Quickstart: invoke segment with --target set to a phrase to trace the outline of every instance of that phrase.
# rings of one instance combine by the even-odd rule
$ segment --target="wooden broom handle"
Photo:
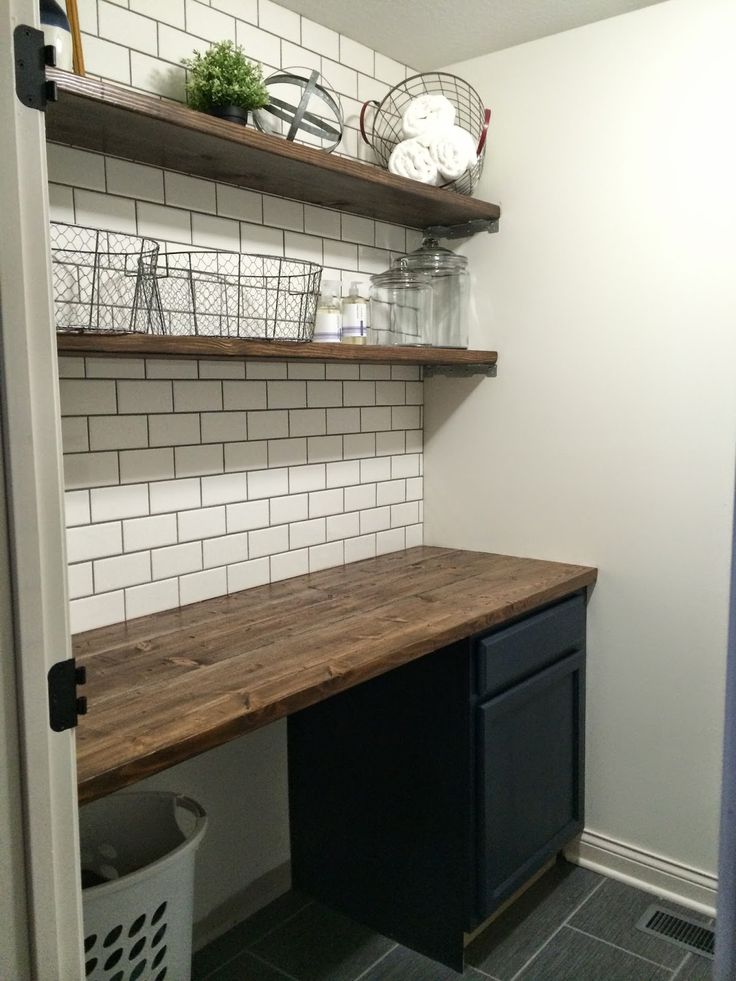
[[[85,70],[84,59],[78,13],[77,0],[66,0],[67,17],[71,28],[73,55],[73,70],[77,75],[82,76],[86,74]]]

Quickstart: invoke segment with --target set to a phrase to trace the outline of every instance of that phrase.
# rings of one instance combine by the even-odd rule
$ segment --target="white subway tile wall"
[[[160,241],[168,250],[217,249],[285,256],[316,262],[324,267],[324,278],[342,281],[344,293],[351,281],[361,282],[366,290],[371,274],[386,270],[397,257],[417,248],[421,242],[420,231],[220,184],[57,144],[49,144],[50,211],[52,220],[141,235]],[[213,362],[210,377],[242,377],[242,367]],[[289,379],[310,379],[310,366],[291,365]],[[331,379],[350,379],[352,366],[335,366]],[[263,377],[286,377],[286,368],[265,368]],[[134,369],[121,365],[117,370],[135,379]],[[169,377],[167,367],[161,364],[159,378]],[[126,404],[136,406],[135,394],[125,397]],[[375,379],[381,378],[379,365]],[[120,412],[136,410],[121,407]]]
[[[150,359],[60,358],[66,480],[67,541],[72,627],[75,632],[422,543],[422,381],[417,367],[354,365],[357,380],[327,379],[330,364],[309,364],[310,381],[289,378],[305,366],[292,362],[239,362],[240,379],[212,379],[214,362],[166,362],[170,378],[160,379],[161,362]],[[346,402],[359,396],[370,408],[344,408]]]
[[[63,357],[60,366],[72,626],[75,632],[422,542],[422,380],[417,367],[284,362],[158,360]],[[301,256],[328,266],[325,275],[348,282],[367,279],[366,266],[386,268],[395,256],[419,244],[416,231],[175,174],[58,145],[49,146],[52,218],[155,236],[170,248],[215,245]]]
[[[367,99],[382,99],[393,85],[416,73],[413,69],[386,57],[358,42],[267,0],[107,0],[80,0],[80,17],[87,74],[125,84],[148,93],[184,102],[186,73],[180,62],[195,50],[204,50],[210,42],[230,39],[242,45],[249,57],[262,64],[265,77],[277,69],[295,67],[317,69],[339,96],[343,106],[345,131],[337,153],[374,163],[373,152],[359,135],[360,104]]]
[[[76,632],[422,543],[422,377],[416,366],[283,362],[61,357],[60,366],[72,630]],[[395,257],[418,247],[422,236],[414,230],[50,143],[48,151],[51,219],[150,236],[170,249],[219,248],[304,258],[324,265],[324,278],[366,283],[372,272],[386,269]],[[413,72],[360,44],[266,0],[80,0],[80,12],[88,73],[159,95],[183,100],[185,75],[179,60],[223,37],[235,38],[267,70],[299,64],[320,68],[342,98],[347,128],[339,152],[371,162],[371,152],[357,136],[360,99],[384,97],[390,86]]]

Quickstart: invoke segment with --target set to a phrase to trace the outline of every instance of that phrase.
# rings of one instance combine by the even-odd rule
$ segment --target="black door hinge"
[[[15,27],[14,36],[15,70],[16,92],[18,99],[26,106],[44,111],[48,101],[58,101],[57,83],[46,79],[45,66],[56,67],[56,48],[52,45],[45,45],[43,31],[25,25]]]
[[[50,726],[53,731],[60,732],[77,726],[78,716],[87,714],[87,697],[77,695],[77,686],[86,684],[86,667],[77,667],[75,660],[72,658],[62,662],[58,662],[51,667],[48,674],[49,716]]]

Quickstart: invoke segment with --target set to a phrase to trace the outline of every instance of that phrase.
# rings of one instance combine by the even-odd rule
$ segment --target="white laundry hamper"
[[[190,798],[167,792],[113,794],[80,808],[80,837],[83,880],[100,882],[82,889],[86,981],[189,981],[191,969],[193,891],[196,851],[206,830],[207,818],[201,806]]]

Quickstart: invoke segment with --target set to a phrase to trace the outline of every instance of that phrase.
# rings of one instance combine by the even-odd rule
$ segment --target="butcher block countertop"
[[[596,582],[594,568],[485,553],[430,547],[418,547],[256,588],[76,635],[73,639],[73,654],[87,669],[88,714],[80,719],[76,737],[80,802],[89,801],[123,787],[437,649],[514,618]]]

